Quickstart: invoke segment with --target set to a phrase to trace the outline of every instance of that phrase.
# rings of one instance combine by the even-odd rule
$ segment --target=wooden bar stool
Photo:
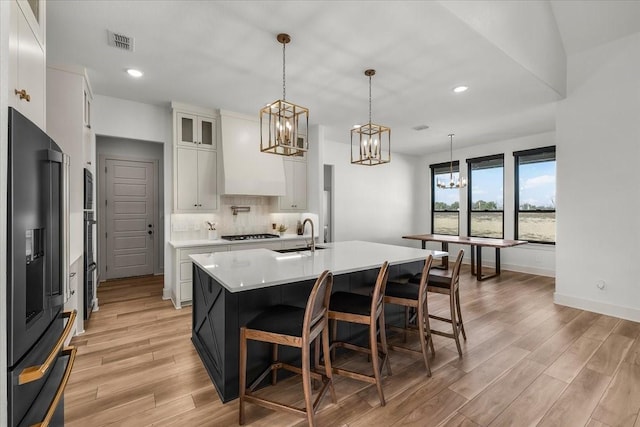
[[[257,316],[240,329],[240,351],[239,424],[243,425],[245,421],[244,405],[246,401],[276,410],[281,410],[306,417],[310,426],[314,426],[314,416],[319,405],[327,390],[331,392],[332,402],[337,403],[332,380],[328,326],[328,310],[333,282],[332,273],[327,270],[320,275],[314,285],[307,302],[306,309],[284,305],[278,305],[269,308]],[[285,369],[302,375],[302,381],[305,403],[304,409],[296,407],[253,395],[253,391],[268,374],[272,372],[272,384],[276,383],[277,369]],[[272,344],[273,359],[271,364],[247,389],[246,384],[247,340],[267,342]],[[300,368],[277,360],[277,349],[279,344],[299,348],[302,352],[302,362]],[[319,354],[320,334],[325,360],[325,373],[312,372],[310,367],[311,359],[310,350],[311,343],[315,341],[316,354]],[[322,382],[322,386],[313,404],[311,378]]]
[[[381,368],[386,364],[388,375],[392,375],[387,355],[388,351],[385,332],[384,311],[384,296],[388,275],[388,262],[385,261],[379,271],[372,295],[365,295],[347,292],[336,292],[331,297],[328,316],[332,323],[332,337],[331,350],[334,357],[336,348],[344,348],[365,353],[371,356],[373,371],[372,376],[340,368],[333,368],[333,373],[374,384],[376,385],[382,407],[385,403],[381,380]],[[337,327],[338,321],[360,324],[369,326],[369,348],[362,347],[343,341],[336,341]],[[381,342],[379,347],[377,340],[378,331]],[[325,356],[325,363],[329,363]],[[316,353],[316,361],[318,358],[318,353]]]
[[[457,349],[460,357],[462,357],[462,352],[459,339],[460,332],[465,340],[466,340],[460,304],[459,287],[459,279],[464,250],[460,250],[458,254],[453,268],[447,271],[430,271],[427,289],[430,292],[449,295],[450,305],[450,318],[445,318],[430,314],[430,318],[449,323],[452,325],[452,333],[431,329],[432,334],[438,335],[454,339],[456,343]],[[415,277],[411,280],[415,281]]]
[[[420,339],[421,351],[416,351],[406,347],[394,345],[389,346],[390,349],[412,353],[422,354],[427,372],[427,376],[431,376],[431,372],[428,354],[428,346],[430,346],[433,355],[435,355],[429,322],[429,316],[427,302],[427,284],[433,260],[432,255],[429,255],[426,260],[421,273],[419,283],[399,283],[389,280],[386,289],[384,299],[385,304],[393,304],[405,307],[404,328],[396,328],[390,325],[390,328],[399,329],[403,331],[404,335],[404,340],[406,343],[406,330],[418,331]],[[409,309],[415,309],[417,312],[415,327],[409,324]]]

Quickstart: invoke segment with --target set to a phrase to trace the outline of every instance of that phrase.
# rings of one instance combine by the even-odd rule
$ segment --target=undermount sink
[[[299,252],[310,251],[310,249],[306,247],[299,247],[301,248],[296,248],[284,249],[274,250],[274,252],[283,253]],[[324,247],[316,246],[315,249],[318,250],[325,249]]]

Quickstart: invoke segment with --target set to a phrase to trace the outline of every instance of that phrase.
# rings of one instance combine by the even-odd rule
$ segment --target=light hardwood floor
[[[504,425],[577,426],[640,426],[640,324],[553,304],[554,279],[506,271],[499,277],[483,282],[474,281],[464,265],[461,283],[461,299],[467,339],[463,344],[464,356],[459,358],[452,340],[435,336],[436,357],[432,361],[433,377],[426,377],[422,358],[396,352],[390,354],[393,376],[383,378],[383,384],[387,405],[380,408],[375,386],[336,377],[337,405],[326,398],[317,418],[322,426],[500,426]],[[211,426],[237,426],[237,401],[222,404],[190,341],[191,308],[175,310],[170,301],[162,301],[162,276],[109,281],[98,288],[100,308],[85,325],[86,332],[71,341],[79,350],[65,396],[66,426],[144,426],[148,425]],[[247,424],[258,426],[301,426],[307,424],[302,418],[247,405]],[[297,379],[289,379],[261,391],[302,404],[302,389]],[[448,301],[444,296],[430,294],[430,312],[448,312]],[[369,366],[365,356],[356,355],[340,362],[364,370]]]

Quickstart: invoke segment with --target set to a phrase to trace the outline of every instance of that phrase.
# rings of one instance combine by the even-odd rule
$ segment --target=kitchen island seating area
[[[348,241],[323,244],[323,250],[288,253],[279,253],[265,249],[213,253],[190,255],[193,262],[193,295],[191,340],[222,401],[229,402],[239,396],[240,328],[270,307],[279,304],[302,307],[306,304],[316,279],[326,270],[333,272],[333,292],[349,292],[369,296],[380,272],[380,266],[387,262],[389,278],[421,271],[428,254],[437,259],[448,254],[443,252],[361,241]],[[259,376],[272,361],[272,353],[268,346],[250,342],[246,362],[246,375],[250,382]],[[366,346],[369,341],[369,326],[350,322],[339,322],[336,339]],[[384,309],[385,322],[401,324],[405,311],[399,306],[390,305]],[[279,359],[293,365],[300,365],[300,350],[282,346]]]
[[[240,354],[239,425],[245,424],[245,404],[249,402],[269,408],[306,416],[309,426],[315,426],[314,415],[328,389],[331,394],[332,402],[336,404],[336,396],[333,384],[331,362],[329,355],[328,311],[333,281],[333,274],[326,269],[317,279],[310,293],[305,309],[288,305],[273,305],[240,328]],[[276,385],[278,369],[285,369],[301,375],[305,405],[303,409],[261,397],[253,396],[253,392],[270,372],[272,385]],[[246,388],[248,340],[266,342],[272,345],[272,362],[250,386]],[[301,348],[301,368],[278,360],[278,345]],[[316,400],[312,402],[311,379],[322,381],[322,387],[317,395]],[[323,373],[318,365],[320,346],[321,340],[325,364]],[[311,370],[311,343],[315,343],[315,371]]]

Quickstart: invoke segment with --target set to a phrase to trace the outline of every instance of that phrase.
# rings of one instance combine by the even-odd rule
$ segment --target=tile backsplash
[[[283,224],[288,228],[287,233],[296,233],[296,223],[300,220],[300,213],[273,213],[272,197],[264,196],[220,196],[220,212],[207,214],[171,214],[171,240],[207,239],[208,226],[205,221],[214,222],[219,236],[226,235],[243,234],[266,233],[274,232],[272,224]],[[232,206],[249,207],[249,212],[239,212],[233,216]]]

